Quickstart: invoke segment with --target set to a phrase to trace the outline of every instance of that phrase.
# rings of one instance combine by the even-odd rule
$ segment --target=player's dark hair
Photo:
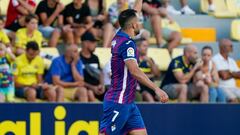
[[[203,47],[201,52],[203,53],[205,49],[206,50],[210,50],[213,54],[213,50],[212,47],[208,46],[205,46]]]
[[[26,44],[26,49],[27,51],[31,49],[35,51],[38,51],[39,49],[38,43],[35,41],[31,41]]]
[[[137,17],[136,12],[137,14],[137,11],[132,9],[128,9],[123,11],[122,11],[119,16],[118,20],[120,25],[122,29],[126,29],[129,24],[129,23],[133,18]]]
[[[38,20],[38,16],[35,14],[30,14],[26,16],[25,21],[27,23],[28,23],[33,19],[34,19]]]

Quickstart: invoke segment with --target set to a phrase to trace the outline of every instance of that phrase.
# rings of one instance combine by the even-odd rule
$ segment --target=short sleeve
[[[50,69],[49,73],[50,71],[51,76],[60,76],[61,74],[60,67],[59,69],[60,62],[59,64],[58,59],[54,59],[51,65]]]
[[[239,72],[240,71],[238,66],[236,62],[233,60],[232,61],[232,68],[233,72]]]
[[[37,74],[38,74],[42,75],[44,72],[44,63],[42,58],[40,57],[38,57],[38,63],[39,61],[38,65],[38,69]]]
[[[2,36],[4,37],[2,37],[2,41],[5,45],[6,44],[10,43],[10,41],[8,37],[4,32]]]
[[[12,0],[12,3],[13,7],[16,7],[20,5],[21,4],[17,1],[19,0]]]
[[[43,4],[47,1],[41,1],[37,7],[36,12],[37,15],[40,16],[40,14],[46,12],[47,8],[46,10],[47,7]]]
[[[182,67],[183,67],[182,63],[178,60],[173,60],[170,66],[173,73],[174,72],[182,72]]]
[[[120,54],[124,61],[131,59],[137,60],[136,53],[136,47],[135,43],[131,40],[130,40],[126,42],[122,45],[121,46],[119,49]]]
[[[21,31],[21,29],[17,31],[16,34],[16,42],[15,40],[16,44],[15,42],[16,47],[19,47],[24,48],[24,42],[23,37],[24,35]]]
[[[82,60],[79,60],[77,67],[77,69],[78,73],[82,76],[84,76],[83,69],[83,65]]]

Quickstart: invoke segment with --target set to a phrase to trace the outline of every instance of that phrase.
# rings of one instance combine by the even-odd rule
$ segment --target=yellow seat
[[[240,15],[240,1],[238,0],[226,0],[227,5],[229,10],[232,12],[238,13],[237,14],[239,17]]]
[[[237,40],[240,41],[240,19],[236,19],[238,20],[233,20],[231,24],[231,37],[233,40]]]
[[[174,48],[172,52],[172,58],[175,58],[181,55],[183,55],[183,48]]]
[[[54,57],[58,57],[59,56],[59,52],[58,52],[57,48],[47,47],[45,48],[41,48],[41,53],[45,55],[53,56]],[[53,62],[49,59],[44,58],[44,61],[45,69],[49,69],[49,68],[51,64]]]
[[[1,15],[6,16],[7,15],[7,11],[9,3],[10,0],[0,0],[0,9],[1,13],[0,11]]]
[[[148,56],[152,58],[158,66],[161,71],[166,71],[171,61],[171,58],[169,53],[167,49],[151,48],[149,48],[148,51]]]
[[[208,6],[209,8],[208,0],[201,0],[200,4],[201,6],[201,11],[205,13],[207,13],[211,15],[214,15],[215,17],[224,18],[229,18],[236,17],[237,15],[237,13],[230,10],[229,9],[226,2],[225,1],[225,0],[213,0],[213,3],[215,7],[215,12],[212,13],[208,12]],[[228,1],[230,0],[227,0]]]
[[[105,48],[97,47],[94,53],[94,54],[98,56],[101,68],[102,67],[104,67],[106,63],[110,61],[111,57],[111,48]]]
[[[107,12],[109,8],[113,3],[118,2],[115,0],[105,0],[104,2],[106,9]]]

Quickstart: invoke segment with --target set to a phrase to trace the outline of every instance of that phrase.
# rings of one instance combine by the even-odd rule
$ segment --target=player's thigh
[[[128,133],[128,135],[147,135],[147,133],[146,129],[135,129],[137,130],[133,130]]]
[[[142,135],[142,134],[146,133],[146,130],[145,125],[140,112],[136,105],[134,104],[133,104],[130,111],[131,112],[129,116],[128,120],[124,127],[122,131],[122,134],[137,133],[143,133],[138,135]]]
[[[103,116],[100,125],[100,133],[105,134],[115,135],[119,135],[122,130],[128,119],[129,109],[128,105],[117,104],[108,102],[105,102],[103,108]]]

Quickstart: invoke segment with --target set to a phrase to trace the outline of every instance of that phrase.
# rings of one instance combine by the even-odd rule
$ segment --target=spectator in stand
[[[73,2],[67,5],[64,11],[64,21],[65,25],[71,28],[71,30],[67,31],[65,35],[68,44],[79,44],[80,42],[80,38],[86,31],[90,31],[93,27],[94,25],[88,5],[82,3],[82,0],[73,0]]]
[[[107,62],[103,69],[104,83],[106,92],[109,88],[111,83],[111,74],[112,76],[111,67],[111,62],[109,59],[109,62]]]
[[[138,45],[139,57],[139,66],[142,71],[149,77],[151,81],[154,81],[154,78],[160,76],[160,69],[159,71],[158,67],[153,60],[153,59],[147,56],[147,52],[149,44],[147,40],[145,39],[141,39],[137,41],[136,40],[137,47]],[[140,90],[142,94],[143,101],[152,102],[158,101],[158,98],[154,97],[156,96],[154,92],[151,89],[140,83]]]
[[[0,16],[0,42],[7,46],[7,47],[11,47],[10,41],[7,35],[4,30],[5,22],[4,18],[2,17],[4,16]]]
[[[14,90],[15,92],[13,78],[12,69],[10,65],[11,62],[15,60],[15,56],[14,55],[11,51],[11,50],[7,48],[4,44],[0,43],[0,102],[8,101],[11,102],[14,100]]]
[[[160,47],[167,47],[170,53],[172,52],[172,48],[173,49],[179,45],[181,41],[181,35],[179,32],[170,30],[171,29],[165,28],[161,28],[161,17],[165,17],[169,19],[170,23],[173,21],[171,17],[167,14],[166,10],[163,6],[160,1],[156,0],[143,0],[143,9],[145,17],[145,25],[151,25],[148,23],[151,23],[152,28],[154,32],[157,42],[157,46]],[[163,37],[167,42],[167,46],[163,45],[162,38]]]
[[[26,101],[34,102],[36,99],[36,97],[42,99],[46,99],[53,102],[56,101],[63,101],[63,91],[60,87],[54,86],[48,84],[43,82],[44,65],[43,60],[39,55],[39,48],[38,44],[34,41],[32,41],[27,43],[26,48],[26,53],[23,54],[16,58],[16,60],[14,66],[14,78],[15,86],[16,90],[15,93],[17,97],[25,98],[28,100]]]
[[[135,9],[135,0],[117,0],[117,2],[113,3],[110,7],[108,12],[109,14],[109,18],[112,25],[113,23],[112,32],[111,37],[108,38],[112,39],[115,34],[112,34],[114,33],[114,27],[117,32],[120,28],[119,22],[118,21],[118,17],[121,11],[122,11],[128,8]],[[142,13],[141,11],[137,11],[139,16],[139,21],[140,19],[138,26],[140,30],[141,31],[137,31],[137,36],[136,34],[135,39],[143,38],[148,39],[149,39],[150,35],[150,32],[145,29],[143,29],[143,18]],[[108,46],[112,44],[108,44],[107,48],[108,47],[109,47],[111,46]]]
[[[61,0],[42,0],[37,7],[36,12],[39,18],[39,30],[43,35],[43,37],[49,39],[48,46],[52,47],[56,47],[59,39],[61,35],[61,30],[64,30],[63,24],[62,20],[63,20],[62,12],[64,9],[64,5],[59,1]],[[57,24],[55,27],[55,23]]]
[[[82,62],[79,57],[78,49],[77,45],[67,45],[66,48],[65,54],[58,57],[54,59],[48,72],[45,78],[46,82],[50,83],[48,84],[53,84],[58,85],[64,88],[65,88],[64,94],[66,98],[68,98],[72,100],[76,100],[80,102],[88,102],[88,97],[87,90],[84,86],[83,71],[83,66]]]
[[[237,88],[235,79],[239,79],[240,77],[240,72],[239,68],[236,63],[234,59],[229,56],[230,53],[233,52],[233,46],[231,40],[227,39],[221,39],[219,42],[219,48],[220,52],[213,57],[213,60],[216,65],[217,70],[220,78],[219,83],[219,87],[222,88],[226,95],[227,100],[230,102],[238,102],[238,100],[240,97],[240,89],[238,88]]]
[[[102,72],[100,66],[99,58],[94,54],[92,53],[95,51],[96,45],[96,40],[94,36],[91,33],[87,32],[81,37],[82,43],[82,49],[80,53],[81,60],[83,61],[84,67],[84,77],[85,85],[87,88],[90,95],[90,101],[96,101],[96,97],[97,98],[101,101],[103,100],[105,90],[104,83],[104,77]]]
[[[106,47],[110,45],[111,44],[112,30],[112,24],[111,24],[107,22],[108,20],[106,10],[104,6],[104,0],[85,0],[85,2],[89,7],[90,11],[90,15],[91,15],[94,22],[94,29],[91,29],[91,32],[98,38],[102,38],[103,40],[103,47]]]
[[[209,46],[205,46],[202,50],[202,58],[203,64],[201,68],[200,66],[200,71],[197,72],[194,78],[194,80],[195,82],[201,80],[207,85],[209,86],[209,101],[210,103],[214,103],[219,102],[224,103],[226,102],[226,98],[224,92],[221,88],[220,89],[218,85],[219,81],[219,78],[215,63],[212,61],[212,57],[213,51],[211,47]]]
[[[20,28],[22,28],[25,24],[25,16],[29,14],[34,13],[36,5],[36,4],[35,0],[10,0],[7,12],[6,28],[7,29],[15,32]]]
[[[24,28],[19,29],[16,33],[16,40],[15,44],[16,50],[16,54],[19,55],[25,52],[26,44],[31,41],[36,41],[40,49],[42,46],[43,39],[42,34],[39,30],[38,32],[38,19],[37,15],[33,14],[28,14],[25,19],[26,27]]]
[[[203,64],[202,61],[197,61],[197,55],[198,55],[196,47],[192,45],[188,45],[184,48],[184,52],[183,56],[181,56],[174,58],[171,62],[169,66],[165,77],[161,85],[162,89],[168,94],[171,99],[178,99],[179,102],[186,102],[187,98],[192,99],[199,98],[200,96],[200,101],[206,103],[207,103],[209,99],[208,90],[208,86],[201,80],[194,82],[192,81],[195,74],[200,68]]]

